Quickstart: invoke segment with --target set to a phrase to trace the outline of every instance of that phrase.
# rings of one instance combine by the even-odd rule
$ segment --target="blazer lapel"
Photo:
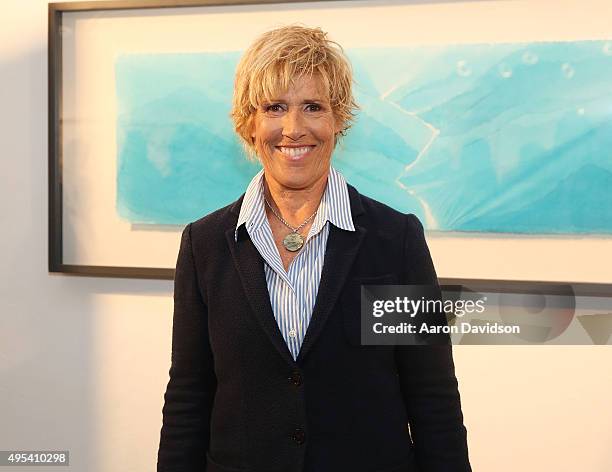
[[[355,226],[356,232],[347,231],[331,226],[321,278],[313,313],[308,327],[297,359],[298,363],[303,359],[320,334],[331,311],[337,300],[366,232],[364,228]]]
[[[249,237],[244,226],[238,229],[238,241],[235,240],[236,220],[234,220],[232,225],[225,233],[232,257],[247,299],[258,322],[280,355],[291,365],[296,365],[274,317],[264,270],[264,261],[259,252]],[[230,211],[238,217],[244,196],[244,194],[231,206]]]
[[[339,296],[367,230],[363,227],[357,225],[357,216],[363,213],[359,193],[349,184],[349,195],[355,231],[346,231],[331,225],[327,243],[323,267],[316,300],[311,319],[296,361],[300,362],[312,347],[323,328]]]
[[[243,286],[245,294],[257,320],[272,343],[284,359],[292,365],[296,363],[283,338],[273,313],[265,278],[263,259],[248,236],[244,227],[239,228],[238,242],[235,238],[235,227],[226,230],[226,238],[229,245],[233,260]],[[242,199],[236,202],[232,211],[239,210]]]

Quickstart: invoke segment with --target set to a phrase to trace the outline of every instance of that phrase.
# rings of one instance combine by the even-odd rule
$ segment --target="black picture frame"
[[[294,3],[317,2],[324,3],[324,0],[122,0],[118,1],[94,1],[49,3],[48,8],[48,195],[48,248],[48,269],[50,273],[60,273],[68,275],[84,276],[173,280],[175,270],[166,268],[80,265],[65,264],[63,260],[62,172],[62,14],[69,12],[150,9],[213,6],[287,4]],[[440,283],[455,290],[461,287],[470,292],[566,294],[569,287],[578,296],[612,297],[612,283],[574,283],[521,280],[440,278]],[[432,3],[416,1],[413,3]]]

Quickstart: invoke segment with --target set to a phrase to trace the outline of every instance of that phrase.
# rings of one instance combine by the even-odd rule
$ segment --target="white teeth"
[[[308,152],[311,148],[312,147],[301,147],[297,148],[291,147],[279,147],[280,151],[285,154],[291,157],[297,157],[302,155]]]

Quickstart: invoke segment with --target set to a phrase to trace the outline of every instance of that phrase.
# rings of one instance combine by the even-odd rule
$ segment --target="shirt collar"
[[[243,224],[245,224],[248,232],[259,229],[263,223],[265,218],[264,197],[263,187],[264,177],[264,170],[262,169],[255,175],[249,184],[245,193],[241,206],[235,231],[235,240],[237,241],[239,227]]]
[[[331,166],[328,180],[317,214],[313,223],[311,233],[315,234],[320,231],[327,221],[333,224],[338,228],[349,231],[355,231],[351,211],[347,185],[345,180],[341,173]]]
[[[326,187],[310,233],[315,234],[320,231],[327,221],[344,230],[355,231],[350,206],[348,190],[346,181],[340,172],[330,166],[330,170]],[[245,193],[238,218],[235,231],[235,240],[237,240],[239,227],[244,223],[249,233],[257,231],[264,223],[266,218],[264,202],[264,170],[262,169],[253,178],[249,184]]]

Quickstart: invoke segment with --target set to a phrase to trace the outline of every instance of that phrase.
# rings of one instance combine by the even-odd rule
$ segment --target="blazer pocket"
[[[372,349],[378,347],[374,345],[361,345],[361,285],[393,285],[399,283],[399,279],[396,273],[393,273],[370,277],[356,277],[348,280],[341,297],[341,301],[343,316],[343,325],[345,336],[350,345],[359,346],[364,349]]]
[[[229,467],[218,463],[211,458],[210,451],[207,451],[206,456],[206,471],[209,472],[249,472],[249,469]]]

